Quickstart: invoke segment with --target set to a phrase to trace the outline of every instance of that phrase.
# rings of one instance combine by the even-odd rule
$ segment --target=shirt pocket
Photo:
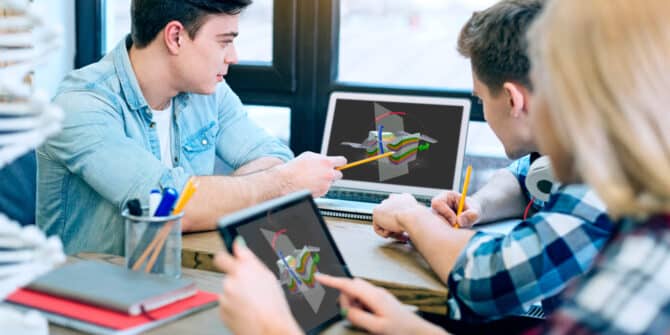
[[[215,122],[211,122],[187,138],[184,143],[183,148],[184,155],[194,170],[197,174],[209,174],[213,173],[215,157],[215,148],[216,134],[218,130],[218,126]]]

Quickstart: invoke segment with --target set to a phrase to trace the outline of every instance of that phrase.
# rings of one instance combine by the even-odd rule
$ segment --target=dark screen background
[[[314,209],[309,201],[303,201],[295,205],[272,213],[269,217],[265,216],[242,226],[237,229],[238,234],[243,236],[249,247],[279,279],[279,273],[276,262],[279,258],[261,232],[261,228],[273,231],[278,231],[282,229],[287,229],[286,235],[293,243],[296,248],[301,248],[306,245],[320,247],[320,260],[318,266],[318,272],[326,274],[341,277],[346,275],[343,269],[343,265],[338,259],[322,228]],[[326,293],[316,316],[302,294],[291,294],[283,284],[282,286],[294,316],[303,329],[308,331],[339,314],[339,307],[337,303],[338,291],[324,286]]]
[[[435,139],[439,142],[431,145],[429,149],[418,153],[415,161],[409,163],[410,173],[405,175],[383,181],[389,184],[446,189],[452,189],[457,156],[463,110],[461,106],[432,105],[411,103],[376,102],[382,106],[394,112],[403,112],[408,114],[403,117],[405,131],[409,133],[419,132]],[[369,131],[376,130],[374,105],[374,101],[345,100],[341,99],[336,101],[335,110],[327,155],[343,155],[351,162],[367,158],[365,150],[353,148],[340,143],[344,142],[362,143],[368,136]],[[343,171],[345,179],[350,180],[369,182],[379,182],[378,163],[372,162]]]

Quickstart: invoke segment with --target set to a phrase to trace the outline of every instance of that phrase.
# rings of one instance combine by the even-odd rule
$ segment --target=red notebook
[[[142,331],[157,326],[171,320],[191,313],[206,308],[216,305],[219,297],[215,294],[199,291],[193,296],[138,316],[134,316],[66,299],[27,289],[19,289],[8,297],[6,301],[19,305],[40,310],[45,312],[92,324],[113,330],[127,330],[144,325],[151,327],[140,327]],[[71,323],[66,326],[73,326]]]

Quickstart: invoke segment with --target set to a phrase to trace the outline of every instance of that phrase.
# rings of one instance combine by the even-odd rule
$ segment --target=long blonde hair
[[[586,182],[591,185],[607,205],[613,216],[648,214],[670,211],[670,95],[670,0],[552,0],[529,31],[532,76],[537,98],[547,105],[552,126],[560,136],[557,141],[574,156],[575,169]]]

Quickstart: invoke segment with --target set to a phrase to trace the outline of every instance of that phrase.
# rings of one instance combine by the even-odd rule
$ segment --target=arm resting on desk
[[[209,230],[215,229],[217,220],[223,215],[281,195],[284,193],[281,181],[280,172],[267,170],[244,176],[230,177],[226,176],[206,176],[198,177],[199,184],[197,192],[194,193],[193,197],[184,210],[185,214],[182,223],[182,231],[187,232]]]
[[[209,230],[214,229],[217,221],[221,216],[243,208],[296,191],[304,189],[309,189],[315,197],[325,194],[333,181],[341,178],[342,174],[334,168],[347,162],[343,157],[328,157],[308,152],[284,164],[274,166],[265,170],[241,176],[210,176],[198,177],[199,181],[198,190],[185,208],[182,228],[183,232]],[[261,159],[245,165],[241,169],[248,171],[272,165],[272,159]]]
[[[426,260],[443,283],[446,283],[452,268],[461,253],[472,237],[477,232],[467,229],[456,229],[445,223],[443,219],[424,207],[416,207],[412,211],[403,212],[398,214],[398,220],[402,225],[411,238],[411,240],[415,247]]]

